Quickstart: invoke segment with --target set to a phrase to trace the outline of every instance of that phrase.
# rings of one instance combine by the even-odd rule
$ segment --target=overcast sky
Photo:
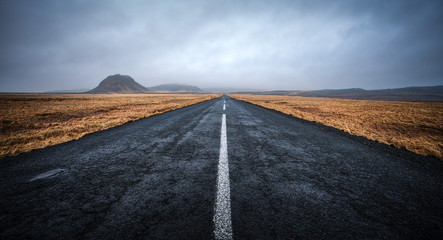
[[[164,83],[179,83],[195,85],[202,87],[249,88],[268,90],[290,90],[357,88],[373,89],[416,86],[443,85],[443,1],[372,0],[368,1],[314,1],[310,0],[266,1],[149,1],[37,0],[2,0],[0,4],[0,92],[11,91],[40,91],[93,88],[106,77],[117,73],[129,75],[141,84],[148,87]]]

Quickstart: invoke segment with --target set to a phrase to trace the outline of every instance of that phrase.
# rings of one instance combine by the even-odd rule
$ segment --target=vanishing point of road
[[[0,239],[443,239],[443,162],[349,135],[337,130],[308,122],[224,96],[219,98],[130,123],[86,136],[78,140],[0,160]]]

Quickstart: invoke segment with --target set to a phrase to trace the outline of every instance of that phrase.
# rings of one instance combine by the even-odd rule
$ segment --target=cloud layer
[[[61,89],[92,88],[108,75],[118,73],[131,75],[135,80],[148,87],[163,83],[184,83],[207,87],[249,88],[272,90],[279,89],[312,89],[361,87],[369,89],[443,84],[443,1],[234,1],[70,1],[45,0],[41,1],[0,1],[0,91],[41,91]]]

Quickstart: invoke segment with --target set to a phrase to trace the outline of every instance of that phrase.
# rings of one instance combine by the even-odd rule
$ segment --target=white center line
[[[223,110],[225,110],[225,104],[223,104]]]
[[[230,192],[229,173],[228,158],[227,145],[226,122],[226,114],[222,114],[222,118],[221,135],[219,160],[218,169],[217,189],[217,193],[215,205],[214,226],[214,231],[215,239],[233,239],[231,216]]]
[[[34,177],[30,180],[31,182],[36,180],[48,178],[54,177],[61,173],[62,173],[67,170],[66,169],[58,168],[59,169],[54,169],[43,173]]]

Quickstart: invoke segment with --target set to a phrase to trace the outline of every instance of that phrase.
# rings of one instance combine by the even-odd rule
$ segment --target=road
[[[78,140],[4,159],[0,163],[0,239],[212,239],[216,238],[253,239],[443,239],[443,163],[439,160],[425,157],[351,136],[327,127],[314,124],[224,96],[220,98],[137,121],[86,136]]]

